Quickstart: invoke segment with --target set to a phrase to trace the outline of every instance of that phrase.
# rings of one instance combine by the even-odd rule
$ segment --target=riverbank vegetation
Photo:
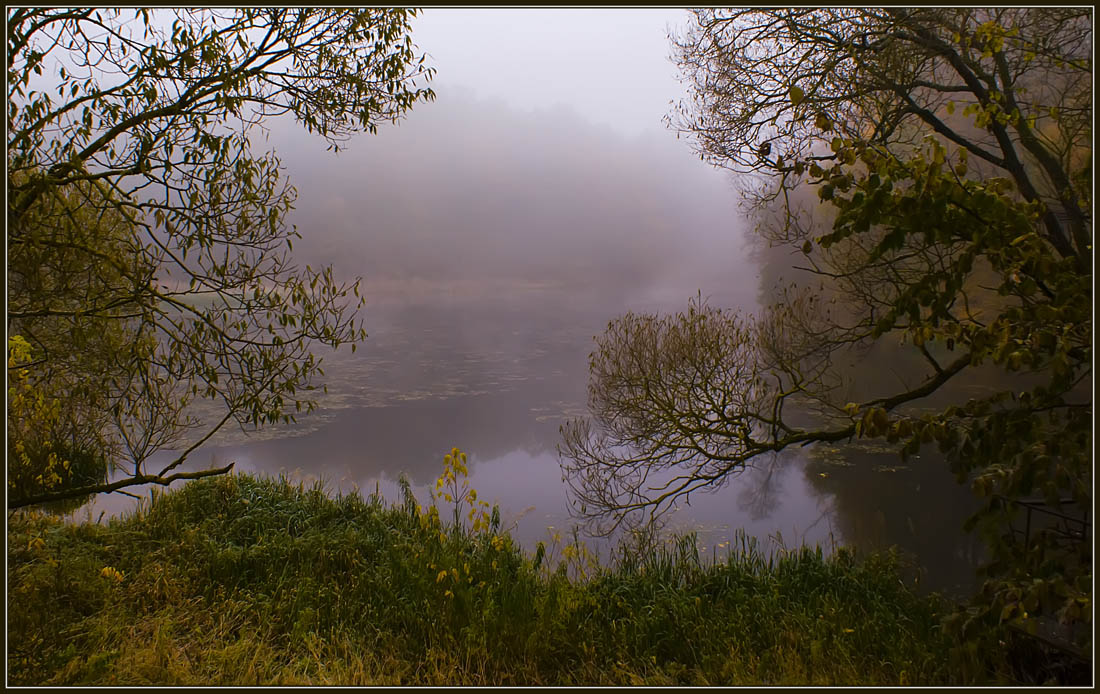
[[[721,486],[765,455],[804,446],[866,439],[895,447],[904,460],[933,445],[983,505],[970,521],[990,546],[981,589],[965,606],[917,593],[901,579],[896,558],[807,549],[766,557],[746,539],[722,561],[702,561],[690,536],[596,562],[579,543],[520,548],[466,482],[465,457],[453,450],[432,501],[339,495],[278,480],[229,475],[232,467],[186,469],[187,458],[228,424],[250,431],[314,410],[323,352],[364,339],[359,283],[294,259],[293,191],[278,157],[249,136],[285,116],[338,151],[350,137],[398,122],[415,105],[433,100],[431,68],[411,41],[412,11],[398,8],[153,10],[14,8],[8,11],[8,679],[16,685],[505,684],[549,685],[644,684],[1006,684],[1075,680],[1014,632],[1057,621],[1091,652],[1093,563],[1090,525],[1013,528],[1041,502],[1067,520],[1092,507],[1092,16],[1084,8],[699,9],[673,49],[691,94],[671,122],[709,163],[737,172],[745,193],[780,222],[760,227],[760,237],[794,254],[805,283],[776,287],[774,300],[754,317],[697,301],[677,315],[627,314],[611,322],[592,355],[588,415],[563,426],[563,470],[580,514],[607,533],[661,515],[681,497]],[[106,523],[69,524],[40,510],[74,508],[92,495],[193,481]],[[883,382],[864,367],[869,353],[920,363],[920,372]],[[979,368],[998,372],[1004,384],[972,396],[962,387]]]
[[[408,490],[398,503],[356,493],[335,496],[285,480],[233,475],[201,480],[159,496],[122,518],[75,524],[36,511],[10,514],[8,529],[8,683],[15,685],[246,685],[296,684],[515,685],[959,684],[1021,681],[1009,668],[1011,642],[989,629],[963,648],[939,627],[948,605],[938,596],[920,596],[901,580],[897,558],[806,549],[768,557],[744,538],[715,563],[701,559],[692,537],[595,563],[578,544],[542,546],[527,554],[500,528],[499,517],[480,508],[453,523],[448,505],[422,507]]]
[[[1091,134],[1092,24],[1090,13],[1078,8],[710,8],[693,11],[689,28],[674,39],[674,54],[691,94],[671,120],[707,162],[735,173],[747,200],[760,214],[759,237],[788,256],[796,281],[777,283],[765,308],[752,314],[698,300],[675,314],[627,313],[610,323],[590,359],[589,414],[563,427],[563,468],[581,513],[602,529],[660,516],[682,499],[715,488],[775,451],[861,439],[896,449],[903,462],[932,448],[981,504],[963,528],[979,532],[988,549],[972,608],[1034,634],[1037,620],[1053,620],[1075,634],[1077,648],[1091,651],[1093,563],[1088,511],[1093,505]],[[1074,525],[1069,531],[1053,522],[1038,530],[1026,520],[1037,505]],[[889,376],[867,365],[888,354]]]

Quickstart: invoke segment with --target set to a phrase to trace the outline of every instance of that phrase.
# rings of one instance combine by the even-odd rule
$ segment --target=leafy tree
[[[986,583],[965,621],[979,615],[1032,627],[1037,613],[1054,614],[1067,624],[1091,621],[1091,545],[1042,528],[1023,541],[1010,531],[1020,500],[1038,496],[1054,507],[1091,508],[1092,467],[1091,336],[1091,15],[1087,9],[698,10],[688,34],[676,40],[679,62],[694,92],[675,120],[711,162],[739,172],[750,200],[784,210],[779,223],[760,230],[772,241],[799,249],[814,285],[785,291],[758,317],[744,317],[697,302],[677,317],[626,316],[611,323],[591,358],[590,419],[564,426],[563,466],[585,513],[609,529],[640,513],[657,516],[687,494],[720,486],[760,456],[792,446],[873,437],[897,443],[903,458],[934,442],[947,455],[952,470],[985,501],[971,523],[983,527],[991,549]],[[900,390],[862,381],[860,369],[839,369],[839,357],[885,348],[923,364],[923,374]],[[958,385],[990,369],[999,374],[1000,388],[969,398]],[[832,214],[804,214],[788,203],[809,186]]]
[[[7,432],[8,488],[10,496],[19,497],[70,487],[101,483],[105,480],[108,466],[102,450],[86,446],[80,438],[81,430],[73,431],[67,426],[71,421],[64,417],[63,404],[67,410],[71,403],[50,395],[30,383],[27,365],[33,359],[30,344],[20,335],[9,337],[8,360],[8,402],[9,424]],[[57,511],[69,511],[86,501],[88,497],[76,497],[51,504]]]
[[[108,412],[114,395],[132,368],[130,362],[143,363],[150,358],[150,340],[142,339],[120,305],[87,316],[82,309],[110,297],[127,297],[127,278],[116,269],[121,266],[142,277],[151,277],[152,267],[142,267],[140,248],[134,245],[130,226],[109,208],[80,205],[80,197],[68,194],[93,187],[86,183],[49,200],[55,204],[49,211],[40,203],[24,223],[42,230],[37,242],[28,243],[18,229],[9,234],[8,279],[9,309],[24,314],[15,324],[21,333],[9,336],[8,463],[8,498],[18,499],[106,482],[110,458],[120,452],[110,433]],[[52,313],[37,316],[35,310],[48,301]],[[73,507],[71,500],[61,507]]]
[[[358,284],[338,281],[330,268],[297,267],[289,254],[298,231],[284,223],[296,193],[283,179],[275,153],[257,151],[250,138],[270,117],[289,116],[337,150],[352,134],[398,120],[411,106],[434,95],[419,84],[433,73],[415,53],[408,30],[413,11],[398,9],[294,9],[154,10],[13,8],[8,11],[8,331],[24,338],[14,365],[9,345],[9,384],[61,405],[56,440],[79,441],[80,450],[124,467],[126,474],[118,480],[9,489],[9,508],[225,472],[231,468],[176,472],[192,451],[230,421],[245,427],[284,421],[315,406],[310,393],[321,370],[316,348],[353,343],[365,335],[356,317]],[[33,431],[45,413],[9,404],[9,431]],[[183,451],[158,471],[145,469],[151,455],[162,448]],[[51,467],[42,447],[26,461],[38,477]],[[200,422],[194,407],[203,400],[220,407]]]

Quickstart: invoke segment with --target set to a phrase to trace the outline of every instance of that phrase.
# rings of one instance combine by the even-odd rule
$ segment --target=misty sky
[[[527,110],[565,105],[590,122],[601,124],[627,135],[664,128],[660,120],[683,92],[670,56],[669,27],[681,31],[688,21],[686,9],[518,9],[504,10],[435,8],[426,10],[413,22],[413,39],[437,69],[436,86],[470,88],[476,96],[498,98],[516,109]]]
[[[273,125],[268,145],[275,147],[300,194],[292,219],[303,235],[294,252],[305,262],[331,264],[340,277],[362,276],[376,301],[389,290],[408,300],[412,281],[449,282],[448,294],[457,280],[489,286],[494,281],[568,287],[629,308],[680,308],[699,290],[727,305],[748,307],[756,292],[756,272],[744,252],[745,224],[737,208],[738,199],[729,176],[701,162],[686,137],[680,139],[661,122],[681,93],[668,36],[669,26],[682,28],[688,18],[683,10],[436,10],[428,10],[414,21],[412,38],[438,72],[432,83],[438,99],[416,105],[398,125],[383,125],[375,135],[359,135],[334,154],[318,139],[285,122]]]

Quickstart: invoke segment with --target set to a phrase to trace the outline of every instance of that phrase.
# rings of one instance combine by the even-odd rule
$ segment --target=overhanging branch
[[[92,494],[113,492],[128,487],[146,484],[168,485],[175,481],[196,479],[226,474],[231,471],[236,463],[231,463],[225,467],[191,472],[176,473],[166,477],[158,475],[137,475],[110,483],[83,487],[39,494],[8,501],[9,510],[45,503],[80,497]]]

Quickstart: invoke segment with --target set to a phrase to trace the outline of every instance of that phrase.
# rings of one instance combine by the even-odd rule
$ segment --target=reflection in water
[[[981,557],[981,544],[977,537],[961,532],[965,519],[977,510],[978,504],[966,485],[957,484],[941,455],[928,450],[902,464],[898,455],[889,448],[863,445],[857,443],[839,448],[820,446],[811,452],[805,474],[816,492],[830,499],[840,534],[846,542],[862,548],[881,549],[894,545],[918,559],[927,571],[922,580],[927,588],[962,595],[975,587],[975,570]]]
[[[450,93],[380,137],[366,139],[336,158],[274,121],[271,142],[282,154],[300,194],[292,221],[305,233],[294,249],[297,263],[333,264],[338,277],[364,276],[366,342],[356,351],[323,356],[328,392],[318,397],[319,409],[292,425],[255,432],[222,431],[189,460],[190,469],[236,461],[237,470],[325,479],[331,488],[379,488],[396,501],[398,476],[408,475],[423,503],[449,449],[457,445],[470,455],[471,482],[485,500],[496,500],[526,546],[546,537],[546,527],[568,528],[568,504],[556,455],[561,421],[586,414],[587,359],[595,336],[624,311],[680,311],[698,290],[712,305],[754,311],[770,289],[794,278],[790,248],[754,249],[726,178],[698,160],[669,133],[626,139],[557,113],[509,113],[503,106]],[[711,549],[742,529],[766,543],[771,536],[786,546],[840,541],[871,546],[898,543],[917,553],[932,575],[953,576],[961,520],[970,506],[969,495],[929,460],[891,474],[874,470],[898,461],[845,450],[839,455],[849,468],[816,460],[807,468],[806,448],[759,461],[712,495],[695,495],[668,518],[669,530],[696,530]],[[909,375],[891,346],[855,360],[861,384],[890,390]],[[135,502],[122,495],[106,495],[85,510],[92,515],[123,512]],[[197,408],[195,414],[208,420],[216,413]]]
[[[413,305],[383,305],[368,314],[368,340],[359,351],[326,360],[329,394],[321,396],[319,409],[293,426],[265,431],[263,437],[227,431],[192,459],[191,467],[235,461],[238,470],[323,480],[330,491],[379,488],[387,498],[397,500],[397,478],[407,475],[421,504],[427,503],[444,454],[456,445],[470,454],[470,483],[484,500],[499,504],[505,524],[527,548],[548,537],[548,528],[566,531],[573,523],[556,453],[561,421],[584,414],[588,356],[593,338],[622,309],[541,290],[461,301],[453,298]],[[772,548],[840,542],[873,549],[898,544],[928,568],[924,585],[941,590],[970,584],[976,543],[960,534],[962,521],[974,506],[968,491],[954,482],[942,461],[925,454],[904,467],[893,453],[857,446],[791,450],[758,461],[715,493],[694,495],[668,515],[666,529],[673,532],[697,531],[704,554],[721,556],[723,544],[740,529]],[[133,502],[118,497],[96,500],[90,513],[117,512]],[[642,310],[678,310],[680,304],[654,302]],[[594,541],[590,544],[606,557],[607,544]]]
[[[299,469],[326,480],[352,479],[358,483],[384,476],[394,477],[403,472],[414,485],[426,485],[440,475],[443,456],[454,446],[473,452],[476,460],[496,459],[517,451],[533,456],[552,451],[557,437],[557,424],[550,420],[540,420],[532,408],[547,391],[525,387],[497,393],[455,396],[443,399],[420,399],[388,406],[347,408],[339,412],[332,421],[304,435],[210,449],[211,455],[221,459],[242,461],[251,469],[268,474]]]
[[[761,456],[751,470],[746,471],[737,499],[739,506],[748,512],[753,520],[762,520],[768,518],[773,512],[780,500],[783,489],[782,484],[783,474],[788,468],[792,457],[789,452],[783,455]]]

